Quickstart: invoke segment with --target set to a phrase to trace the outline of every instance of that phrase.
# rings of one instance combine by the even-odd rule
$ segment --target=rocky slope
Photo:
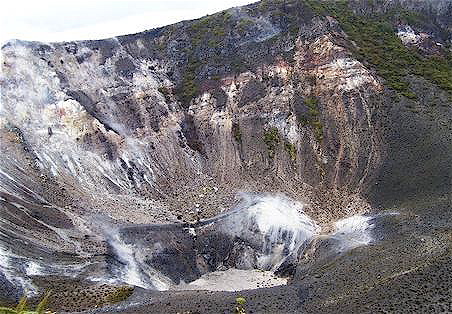
[[[253,312],[275,312],[279,303],[286,307],[279,312],[351,310],[404,308],[403,299],[394,305],[386,287],[392,283],[405,288],[411,275],[438,283],[427,269],[435,266],[439,275],[450,265],[450,232],[452,141],[452,19],[451,1],[341,1],[264,1],[150,31],[103,40],[55,43],[11,41],[2,46],[0,125],[0,204],[2,212],[0,230],[0,281],[5,282],[2,298],[10,301],[23,292],[10,287],[9,275],[19,272],[27,274],[17,286],[28,287],[27,279],[37,273],[33,266],[41,260],[51,268],[45,274],[71,276],[99,274],[99,269],[112,264],[110,230],[124,224],[191,223],[219,214],[235,205],[237,192],[280,192],[307,205],[302,209],[328,233],[337,219],[360,213],[379,213],[389,210],[400,214],[378,216],[381,223],[373,232],[379,244],[352,250],[349,256],[328,251],[332,238],[316,240],[290,269],[293,284],[280,288],[281,296],[266,290],[249,291]],[[152,303],[158,312],[167,309],[214,311],[216,307],[193,301],[204,296],[189,291],[184,302],[176,292],[155,297],[172,300]],[[437,302],[436,293],[422,302],[422,306],[450,306],[449,302]],[[229,300],[220,293],[211,295],[215,301],[230,309]],[[196,267],[189,271],[192,281],[202,274]],[[273,305],[269,294],[284,300]],[[385,295],[384,304],[372,294]]]

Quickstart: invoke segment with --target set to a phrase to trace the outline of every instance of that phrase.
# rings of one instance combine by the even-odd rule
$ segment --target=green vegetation
[[[187,29],[190,39],[191,46],[188,50],[187,48],[188,58],[187,64],[181,84],[177,91],[179,97],[183,104],[187,106],[191,100],[199,94],[200,88],[197,77],[202,67],[207,64],[208,59],[202,60],[197,57],[199,55],[199,50],[208,48],[215,49],[224,41],[228,27],[228,23],[231,18],[231,14],[225,10],[223,12],[202,18],[196,21]],[[222,63],[222,60],[217,60],[216,63]],[[207,43],[208,47],[204,47],[204,43]]]
[[[302,127],[306,126],[310,126],[313,130],[316,140],[320,142],[323,138],[323,125],[320,119],[320,112],[318,106],[318,99],[315,97],[308,97],[303,100],[308,108],[308,110],[306,113],[298,115],[297,118],[299,122]]]
[[[299,18],[291,12],[289,13],[282,10],[277,10],[272,13],[273,17],[277,17],[282,23],[284,25],[285,25],[289,35],[293,37],[297,35],[299,30]]]
[[[243,35],[248,30],[250,26],[254,24],[254,21],[248,18],[244,19],[241,19],[237,24],[237,29],[239,33]]]
[[[294,144],[290,144],[292,143],[286,141],[284,146],[286,151],[287,151],[292,161],[294,161],[296,160],[297,152],[296,146]]]
[[[196,81],[196,75],[198,68],[200,64],[199,62],[191,58],[188,63],[186,71],[185,70],[182,83],[180,87],[177,91],[182,102],[182,103],[188,107],[190,101],[197,95],[199,91],[199,87]]]
[[[44,297],[39,303],[34,311],[32,310],[28,310],[27,302],[27,298],[25,296],[21,298],[18,304],[15,308],[1,307],[0,308],[0,314],[50,314],[54,313],[46,309],[47,308],[48,300],[51,292],[47,292]]]
[[[314,131],[314,135],[316,139],[318,142],[322,141],[323,137],[323,126],[320,120],[316,120],[312,122],[313,129]]]
[[[202,18],[196,21],[187,29],[190,40],[191,47],[186,50],[188,59],[182,82],[177,91],[179,97],[183,104],[187,106],[191,100],[199,94],[200,90],[199,82],[197,81],[197,77],[202,67],[208,63],[209,58],[204,58],[202,59],[196,56],[204,55],[199,53],[201,49],[209,49],[214,50],[218,48],[224,41],[228,29],[229,29],[228,25],[232,15],[226,11]],[[219,59],[217,54],[215,62],[221,64],[224,60]],[[207,42],[207,47],[203,44]]]
[[[246,311],[244,305],[246,304],[246,300],[245,298],[240,296],[236,298],[236,303],[234,313],[239,314],[246,314]]]
[[[34,310],[30,310],[28,305],[28,301],[26,297],[22,297],[17,306],[13,308],[14,307],[0,307],[0,314],[56,314],[48,309],[48,304],[51,293],[47,292],[39,303]],[[117,303],[126,300],[133,293],[134,289],[133,287],[125,286],[119,286],[107,294],[95,300],[97,303],[92,305],[98,307],[103,306],[109,304]]]
[[[118,287],[115,291],[106,296],[106,300],[109,304],[113,303],[117,303],[125,300],[133,294],[134,288],[128,286]]]
[[[304,6],[301,2],[297,2],[297,6],[288,8],[285,1],[279,0],[262,2],[262,8],[266,8],[265,14],[282,32],[263,41],[255,42],[251,40],[247,44],[250,48],[249,55],[240,47],[235,47],[237,43],[236,36],[243,36],[252,29],[255,22],[254,18],[233,16],[227,11],[207,16],[192,22],[184,28],[187,36],[188,42],[185,52],[186,63],[181,82],[177,89],[176,94],[185,106],[203,90],[215,85],[213,78],[217,78],[227,74],[243,72],[269,62],[277,56],[293,59],[293,51],[284,51],[288,39],[294,40],[299,28],[300,21]],[[274,51],[280,51],[279,55]]]
[[[263,42],[254,44],[261,47],[262,54],[257,57],[253,55],[248,56],[237,50],[230,47],[234,35],[243,35],[253,26],[254,20],[250,18],[236,19],[227,11],[211,15],[192,22],[185,27],[188,39],[185,68],[182,80],[176,92],[180,100],[186,105],[201,92],[201,86],[215,86],[214,81],[226,73],[232,72],[239,73],[254,67],[269,56],[265,52],[270,46],[274,49],[279,49],[279,43],[294,39],[298,33],[300,21],[312,17],[312,12],[321,15],[327,15],[335,17],[352,42],[348,47],[357,59],[373,67],[381,77],[385,79],[386,85],[405,97],[416,99],[416,91],[410,88],[407,76],[412,75],[421,76],[452,93],[452,56],[445,46],[437,56],[426,57],[416,50],[404,46],[396,34],[393,26],[400,20],[414,26],[425,26],[430,22],[423,14],[415,13],[399,8],[380,14],[361,16],[350,9],[347,1],[291,0],[277,1],[264,1],[257,5],[260,15],[265,14],[282,30],[281,34],[272,37]],[[318,138],[321,138],[321,124],[318,120],[313,123]],[[382,5],[378,0],[369,0],[367,5],[370,7]],[[284,55],[283,51],[279,51],[279,56]],[[310,6],[313,12],[305,9]]]
[[[36,313],[41,314],[41,313],[45,313],[48,302],[50,295],[51,292],[49,290],[44,296],[43,298],[38,304],[36,308]],[[48,310],[47,312],[49,312]]]
[[[264,141],[267,147],[269,158],[274,158],[276,148],[280,141],[280,138],[279,133],[277,128],[273,127],[268,130],[264,132]]]
[[[246,71],[247,67],[246,65],[246,61],[240,57],[238,56],[236,56],[232,58],[231,64],[231,68],[233,72],[239,73],[245,71]]]
[[[164,86],[160,86],[158,89],[159,92],[164,96],[165,100],[165,101],[169,102],[171,98],[170,97],[171,93],[172,93],[170,89],[168,87]]]
[[[347,1],[335,1],[321,2],[313,0],[305,0],[317,14],[330,15],[336,18],[343,29],[358,46],[353,51],[358,60],[370,63],[386,81],[388,86],[408,98],[415,99],[416,95],[409,89],[409,85],[405,78],[408,75],[415,75],[424,77],[445,90],[452,92],[452,55],[448,52],[446,57],[424,57],[418,51],[405,47],[396,34],[391,22],[396,19],[405,19],[408,23],[417,24],[425,23],[421,15],[401,10],[394,10],[384,15],[370,17],[357,15],[349,9]]]
[[[204,42],[212,41],[212,46],[219,44],[226,33],[224,29],[227,29],[227,24],[231,18],[231,14],[227,11],[223,11],[223,12],[205,17],[202,18],[193,23],[190,27],[190,32],[192,44],[194,46],[200,45]]]
[[[227,11],[223,11],[223,12],[204,17],[200,19],[195,22],[190,26],[189,31],[191,36],[191,40],[192,46],[197,46],[205,42],[211,41],[214,46],[220,44],[223,38],[226,34],[226,29],[228,29],[228,24],[231,18],[231,14]]]
[[[168,95],[170,93],[169,89],[165,86],[160,86],[158,89],[158,91],[164,95]]]

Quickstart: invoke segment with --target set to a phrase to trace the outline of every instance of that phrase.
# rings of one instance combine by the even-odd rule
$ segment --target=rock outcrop
[[[32,273],[29,263],[40,256],[49,264],[60,264],[49,274],[62,275],[70,265],[83,264],[85,258],[108,264],[108,242],[97,224],[108,217],[109,225],[193,222],[215,216],[232,207],[238,192],[279,192],[305,203],[305,212],[328,230],[333,221],[358,213],[375,212],[387,209],[403,212],[404,219],[419,217],[451,232],[446,220],[439,223],[437,217],[450,214],[452,173],[452,65],[452,4],[448,1],[354,1],[348,2],[289,1],[265,1],[231,9],[209,16],[139,33],[101,40],[53,43],[10,41],[1,48],[0,161],[0,278],[16,272]],[[297,267],[296,282],[303,283],[304,274],[321,270],[322,249],[309,269]],[[330,291],[317,283],[330,277],[308,283],[323,301],[326,310]],[[1,257],[19,259],[24,266],[1,263]],[[445,238],[432,236],[432,253]],[[301,294],[308,310],[319,311]],[[352,306],[339,297],[341,306]],[[20,283],[21,289],[29,287],[27,283]],[[427,218],[430,207],[434,218]],[[357,266],[349,265],[351,274]],[[390,254],[395,254],[391,243]]]

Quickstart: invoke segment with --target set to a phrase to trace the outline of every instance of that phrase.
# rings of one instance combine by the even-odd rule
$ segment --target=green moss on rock
[[[274,158],[276,148],[280,141],[280,136],[277,128],[273,127],[268,130],[264,132],[264,134],[263,138],[266,145],[267,146],[268,154],[270,158]]]
[[[311,96],[304,99],[304,103],[307,107],[307,111],[301,114],[298,114],[297,117],[299,123],[301,127],[307,127],[307,126],[311,127],[314,133],[316,140],[320,142],[323,138],[323,125],[320,119],[320,114],[318,97]]]
[[[288,153],[292,161],[295,161],[297,156],[297,149],[295,145],[289,142],[285,142],[285,146],[284,144],[285,149]]]

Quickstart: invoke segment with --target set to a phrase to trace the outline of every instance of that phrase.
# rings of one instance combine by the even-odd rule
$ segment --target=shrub
[[[236,302],[235,311],[233,311],[237,314],[246,314],[246,311],[244,305],[246,304],[246,300],[245,298],[240,296],[236,298]]]
[[[272,158],[274,157],[276,148],[280,140],[278,129],[274,127],[273,127],[268,130],[264,132],[264,141],[267,147],[269,157]]]
[[[241,34],[247,33],[246,32],[254,23],[254,21],[250,19],[241,19],[237,25],[238,32]]]
[[[297,150],[295,145],[290,143],[291,142],[285,142],[285,149],[288,153],[292,161],[295,161],[296,159],[297,154]]]
[[[307,112],[299,115],[297,117],[299,123],[302,127],[309,126],[312,128],[316,140],[320,142],[323,138],[323,125],[320,119],[320,111],[318,107],[319,102],[317,98],[313,96],[304,98],[304,103],[307,107]]]
[[[383,14],[364,17],[354,13],[348,6],[348,1],[326,1],[306,0],[312,10],[318,14],[325,15],[330,15],[336,18],[342,28],[347,34],[358,46],[353,52],[356,58],[363,62],[367,62],[375,68],[380,76],[384,78],[388,86],[400,94],[412,99],[417,98],[409,89],[409,85],[405,78],[408,74],[421,76],[447,91],[452,92],[452,56],[451,52],[445,52],[445,57],[428,57],[421,55],[418,50],[405,47],[395,32],[392,24],[402,19],[413,25],[421,25],[426,23],[427,19],[419,13],[408,12],[402,8],[395,9]]]

